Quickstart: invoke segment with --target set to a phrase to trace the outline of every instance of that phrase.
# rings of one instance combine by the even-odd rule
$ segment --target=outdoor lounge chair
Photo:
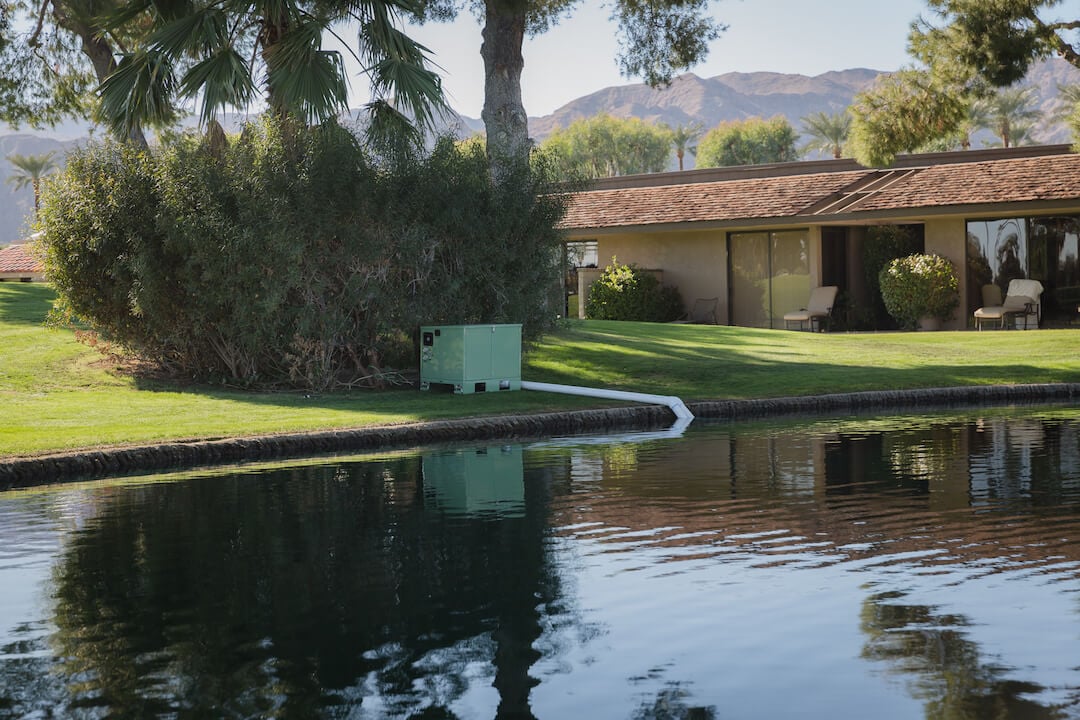
[[[677,323],[706,324],[718,325],[718,315],[719,297],[715,298],[702,298],[696,299],[694,304],[689,313],[682,319],[675,321]]]
[[[792,323],[798,323],[798,330],[807,329],[813,331],[821,330],[827,327],[838,290],[838,286],[823,286],[812,289],[807,306],[797,311],[784,314],[785,328],[790,330]]]
[[[1038,280],[1016,279],[1010,281],[1006,297],[999,304],[985,305],[974,312],[975,328],[980,331],[985,322],[997,322],[999,328],[1005,328],[1012,324],[1023,329],[1038,328],[1041,313],[1040,298],[1044,288]],[[995,299],[991,288],[996,286],[984,286],[983,291],[984,304]],[[1000,298],[1000,288],[996,295]]]

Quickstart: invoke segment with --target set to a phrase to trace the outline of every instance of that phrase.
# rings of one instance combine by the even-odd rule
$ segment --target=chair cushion
[[[808,321],[814,318],[823,318],[828,316],[828,312],[804,310],[787,313],[782,317],[786,321]]]
[[[986,319],[1001,319],[1004,313],[1008,312],[1004,306],[991,306],[989,307],[982,307],[974,311],[974,317]]]

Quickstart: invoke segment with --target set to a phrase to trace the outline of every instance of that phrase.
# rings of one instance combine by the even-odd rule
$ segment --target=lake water
[[[37,488],[0,494],[0,717],[224,717],[653,719],[834,718],[1080,718],[1080,410],[1042,407],[901,418],[837,417],[786,423],[693,425],[679,438],[657,433],[457,448]]]

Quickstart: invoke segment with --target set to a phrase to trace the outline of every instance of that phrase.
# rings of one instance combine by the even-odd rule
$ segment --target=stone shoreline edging
[[[211,465],[478,440],[512,440],[630,428],[647,429],[668,426],[673,418],[670,410],[664,406],[649,405],[590,410],[438,421],[403,425],[321,431],[215,440],[173,442],[143,446],[110,448],[0,460],[0,491],[66,480],[79,480],[139,472],[170,471]],[[1080,383],[1060,383],[858,392],[768,399],[690,402],[686,405],[698,418],[734,420],[786,415],[951,406],[1070,400],[1080,398]]]

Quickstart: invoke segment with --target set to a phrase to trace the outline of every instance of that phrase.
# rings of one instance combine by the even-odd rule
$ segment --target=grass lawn
[[[853,334],[818,334],[740,328],[568,320],[525,355],[522,379],[676,395],[686,400],[755,398],[851,391],[986,384],[1080,382],[1080,332],[1074,330]],[[76,342],[71,332],[43,327],[42,321],[54,297],[44,284],[0,283],[0,457],[91,447],[400,423],[457,417],[533,412],[613,405],[605,401],[532,392],[498,393],[463,396],[422,393],[412,389],[353,392],[311,396],[300,393],[257,393],[164,384],[111,373],[95,351]]]

